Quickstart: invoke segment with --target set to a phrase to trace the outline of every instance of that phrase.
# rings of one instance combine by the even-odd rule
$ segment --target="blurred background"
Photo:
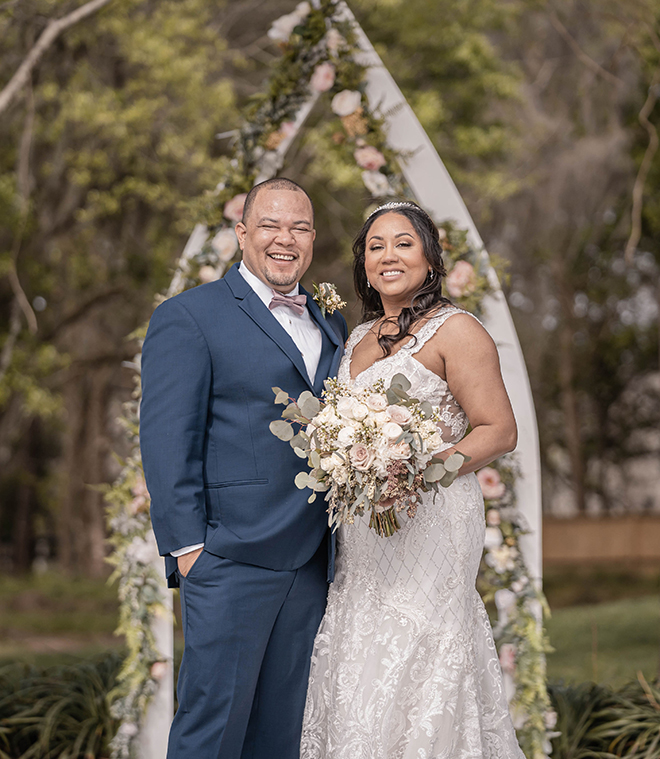
[[[547,625],[554,652],[547,657],[550,680],[620,687],[641,672],[650,682],[660,668],[660,390],[658,314],[660,299],[660,157],[656,125],[660,119],[660,0],[349,0],[351,8],[410,102],[461,192],[491,255],[507,265],[503,285],[527,362],[540,429],[543,482],[545,588],[553,614]],[[87,659],[123,645],[112,633],[117,621],[116,589],[109,584],[102,484],[115,479],[125,447],[119,416],[134,387],[129,363],[138,345],[128,336],[148,319],[193,226],[208,211],[209,195],[222,175],[241,110],[262,87],[280,50],[266,35],[273,20],[294,8],[293,0],[110,0],[100,10],[66,30],[48,49],[17,97],[0,114],[0,660],[43,665]],[[290,152],[283,173],[304,185],[315,202],[318,233],[315,260],[304,282],[332,280],[348,302],[349,327],[360,317],[351,286],[350,243],[369,201],[357,167],[338,160],[328,104],[319,103]],[[0,88],[5,86],[49,22],[84,4],[70,0],[6,0],[0,3]]]

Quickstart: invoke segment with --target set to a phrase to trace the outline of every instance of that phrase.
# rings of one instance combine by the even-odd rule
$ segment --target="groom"
[[[306,389],[320,395],[325,378],[336,375],[347,328],[340,314],[324,318],[315,302],[298,284],[311,262],[315,235],[312,203],[303,189],[289,179],[277,178],[256,185],[247,196],[242,221],[235,226],[243,258],[223,279],[188,290],[158,306],[151,320],[142,355],[141,448],[146,480],[151,497],[152,522],[171,586],[180,586],[185,647],[178,683],[179,706],[170,732],[168,759],[297,759],[312,643],[326,604],[328,556],[327,520],[322,506],[307,503],[309,492],[297,489],[293,480],[303,465],[292,449],[270,434],[269,423],[279,415],[271,387],[279,386],[295,398]]]

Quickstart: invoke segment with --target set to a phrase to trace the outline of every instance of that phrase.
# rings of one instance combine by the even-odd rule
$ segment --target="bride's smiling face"
[[[409,306],[412,297],[420,288],[431,268],[424,254],[422,242],[412,224],[406,217],[396,213],[386,213],[375,220],[367,233],[365,253],[365,271],[369,282],[379,293],[386,312]]]

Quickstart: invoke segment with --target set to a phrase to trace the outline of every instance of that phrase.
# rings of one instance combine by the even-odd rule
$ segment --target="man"
[[[279,177],[255,186],[246,199],[243,218],[235,227],[244,258],[222,280],[191,289],[161,304],[153,315],[142,351],[141,447],[154,529],[171,585],[180,584],[185,649],[178,682],[179,707],[170,732],[168,759],[297,759],[312,643],[325,607],[329,542],[323,505],[306,503],[310,492],[297,489],[293,480],[302,463],[290,447],[269,433],[269,423],[279,415],[271,387],[279,386],[296,397],[306,389],[320,395],[325,378],[336,375],[346,336],[346,323],[338,314],[324,318],[314,300],[297,284],[311,262],[315,235],[313,211],[309,197],[297,183]]]

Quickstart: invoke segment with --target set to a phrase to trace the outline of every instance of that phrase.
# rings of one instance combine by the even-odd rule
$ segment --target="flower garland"
[[[234,149],[225,176],[209,196],[202,215],[207,227],[198,226],[182,255],[167,293],[157,297],[157,303],[197,284],[219,279],[239,251],[233,225],[241,219],[246,194],[256,182],[274,176],[283,164],[285,149],[298,130],[300,112],[324,92],[332,95],[331,107],[338,121],[326,125],[332,144],[344,161],[356,167],[374,202],[394,196],[412,198],[384,130],[384,118],[370,107],[365,92],[366,68],[359,63],[359,51],[352,23],[344,18],[339,0],[318,0],[313,6],[301,1],[292,12],[276,20],[267,34],[281,48],[282,56],[263,95],[254,101],[245,114],[244,123],[234,137]],[[108,523],[114,552],[109,561],[116,567],[113,577],[119,581],[120,622],[117,632],[126,636],[128,651],[116,688],[110,695],[113,716],[120,720],[120,728],[111,745],[112,759],[129,759],[137,754],[137,740],[147,705],[172,662],[163,660],[157,649],[152,628],[157,618],[169,613],[162,597],[161,582],[153,566],[157,551],[149,520],[149,501],[139,456],[138,423],[140,355],[130,365],[136,373],[136,390],[124,413],[131,451],[116,482],[106,490]],[[548,648],[540,621],[543,596],[529,578],[517,541],[526,530],[515,507],[515,469],[509,457],[478,473],[486,501],[488,528],[480,587],[485,600],[495,600],[500,615],[495,631],[505,678],[513,695],[512,710],[527,759],[545,759],[550,751],[547,730],[552,721],[546,689],[544,653]],[[449,271],[446,282],[447,294],[461,307],[478,314],[483,296],[493,291],[487,279],[488,256],[469,247],[466,232],[445,221],[439,227]],[[133,336],[143,339],[144,328]]]

